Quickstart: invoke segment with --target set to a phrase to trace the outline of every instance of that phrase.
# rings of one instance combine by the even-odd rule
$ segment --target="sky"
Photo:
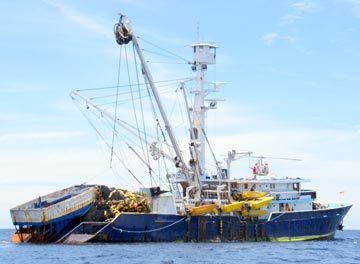
[[[210,135],[216,151],[226,153],[228,149],[250,150],[257,154],[272,157],[300,158],[302,162],[287,162],[283,160],[269,160],[272,169],[279,175],[312,179],[306,188],[315,189],[319,200],[328,201],[342,200],[355,203],[344,222],[345,229],[360,229],[360,213],[358,191],[360,171],[360,73],[360,0],[342,0],[224,1],[220,4],[210,1],[171,0],[167,1],[123,0],[114,1],[76,0],[16,0],[0,2],[0,195],[0,228],[11,228],[10,208],[52,191],[85,182],[116,184],[117,179],[110,177],[108,157],[99,149],[94,131],[73,103],[69,95],[72,90],[113,85],[117,82],[118,50],[112,30],[121,12],[129,17],[138,35],[190,59],[192,55],[189,45],[197,41],[216,43],[219,47],[217,51],[217,64],[211,67],[212,78],[227,83],[221,86],[219,98],[225,99],[207,121],[217,123]],[[171,75],[172,67],[160,69]],[[243,165],[240,160],[234,167]]]

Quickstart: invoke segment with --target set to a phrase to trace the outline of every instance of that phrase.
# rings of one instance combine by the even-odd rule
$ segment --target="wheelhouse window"
[[[300,184],[298,183],[293,183],[293,190],[299,191],[300,187]]]

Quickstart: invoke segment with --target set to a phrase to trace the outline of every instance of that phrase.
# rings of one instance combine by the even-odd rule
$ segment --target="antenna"
[[[198,21],[197,25],[196,36],[196,43],[199,43],[200,39],[200,24]]]

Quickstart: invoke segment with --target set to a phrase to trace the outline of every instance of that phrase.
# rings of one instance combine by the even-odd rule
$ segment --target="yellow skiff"
[[[208,213],[212,211],[216,210],[216,204],[204,204],[204,205],[193,207],[190,209],[191,215],[200,215]]]

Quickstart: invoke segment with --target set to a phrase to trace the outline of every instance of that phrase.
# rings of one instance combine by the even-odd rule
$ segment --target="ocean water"
[[[170,264],[185,263],[189,264],[196,263],[212,263],[216,264],[229,263],[241,263],[268,264],[295,263],[360,264],[360,230],[347,230],[337,233],[335,239],[328,241],[290,242],[250,242],[216,243],[133,243],[99,244],[68,245],[60,244],[17,244],[9,242],[13,230],[5,229],[0,229],[0,263],[4,264],[29,263],[37,264],[48,263],[54,264],[58,263],[89,264],[93,263],[100,264],[110,263],[123,264],[151,263]]]

